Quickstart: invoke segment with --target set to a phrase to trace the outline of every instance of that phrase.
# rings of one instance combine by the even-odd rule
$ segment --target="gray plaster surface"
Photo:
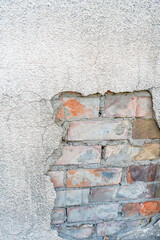
[[[159,22],[160,10],[158,0],[81,0],[13,0],[1,0],[1,22],[2,32],[1,36],[0,87],[0,160],[0,239],[7,240],[24,240],[59,239],[56,232],[50,229],[50,217],[55,197],[55,193],[48,177],[44,176],[47,159],[58,146],[61,138],[62,130],[54,122],[52,118],[52,108],[49,100],[56,94],[63,91],[75,91],[86,95],[94,93],[103,93],[109,90],[115,92],[122,92],[138,90],[150,90],[153,97],[153,102],[157,120],[160,125],[160,52],[159,48],[160,40]]]

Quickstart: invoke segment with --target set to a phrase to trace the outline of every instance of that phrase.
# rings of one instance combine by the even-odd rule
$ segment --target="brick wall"
[[[55,120],[63,129],[63,137],[59,148],[51,157],[52,164],[48,173],[54,185],[57,194],[54,207],[52,214],[51,224],[53,228],[58,230],[59,235],[67,239],[103,239],[104,236],[108,236],[108,239],[116,239],[116,235],[122,232],[129,231],[134,228],[143,227],[152,222],[160,211],[160,131],[154,119],[154,113],[152,109],[152,100],[149,92],[141,91],[143,92],[126,93],[120,94],[106,93],[103,97],[97,94],[92,96],[84,97],[75,93],[63,93],[53,98],[51,102],[54,110]]]

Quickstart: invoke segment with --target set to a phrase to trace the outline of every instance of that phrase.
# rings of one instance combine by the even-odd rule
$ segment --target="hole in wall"
[[[50,165],[47,173],[50,177],[56,191],[56,198],[51,218],[51,226],[58,231],[59,236],[65,239],[102,239],[107,236],[109,240],[115,238],[120,234],[138,228],[142,228],[152,223],[152,217],[159,219],[160,205],[160,131],[156,122],[152,104],[151,94],[147,91],[141,91],[129,93],[116,93],[108,92],[104,95],[96,94],[84,96],[78,93],[70,92],[64,92],[57,95],[51,99],[54,115],[54,121],[63,128],[63,133],[62,140],[59,147],[48,160]]]

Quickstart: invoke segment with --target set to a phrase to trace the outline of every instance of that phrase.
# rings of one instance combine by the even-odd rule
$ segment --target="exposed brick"
[[[149,202],[145,202],[140,204],[140,211],[142,216],[152,215],[160,212],[160,201],[153,201]]]
[[[141,183],[136,183],[138,184],[134,184],[127,186],[129,185],[124,186],[120,186],[117,193],[116,198],[120,200],[134,199],[143,198],[141,197],[146,198],[152,198],[154,194],[152,190],[148,188],[147,187],[145,184]]]
[[[75,189],[77,190],[73,190],[57,191],[56,194],[57,195],[56,197],[55,206],[58,207],[66,206],[70,205],[70,206],[74,205],[87,204],[89,201],[89,189]]]
[[[152,117],[153,115],[153,110],[151,97],[143,96],[139,97],[137,97],[137,104],[135,117]]]
[[[107,186],[109,187],[94,188],[92,194],[91,201],[94,202],[101,202],[101,203],[114,200],[116,199],[116,195],[118,190],[118,186]]]
[[[66,184],[67,182],[67,187],[82,187],[99,186],[116,184],[120,183],[121,180],[122,170],[121,168],[106,168],[102,169],[85,169],[73,170],[69,170],[67,173],[67,179]]]
[[[101,154],[101,147],[99,146],[65,146],[67,147],[63,147],[62,152],[62,156],[61,156],[55,161],[54,165],[68,165],[75,164],[75,165],[79,164],[83,164],[98,163],[100,162]]]
[[[68,132],[68,140],[74,141],[97,140],[110,140],[127,139],[129,126],[129,122],[127,120],[125,121],[120,121],[122,120],[116,121],[109,121],[111,122],[106,121],[102,120],[104,121],[86,121],[72,122],[70,125]]]
[[[127,161],[137,161],[152,160],[156,160],[160,158],[160,144],[158,143],[154,143],[150,144],[145,144],[139,147],[139,146],[124,145],[106,146],[105,149],[105,158],[107,159],[107,163],[113,163],[119,161],[117,162],[122,162],[122,160]]]
[[[65,219],[65,209],[61,208],[62,209],[56,209],[52,211],[51,222],[53,224],[60,224],[64,223]]]
[[[139,214],[143,216],[152,215],[160,212],[160,201],[147,201],[149,202],[131,203],[124,204],[124,206],[122,210],[122,213],[123,211],[125,217],[131,216],[135,216],[135,215]]]
[[[133,121],[133,134],[132,132],[133,139],[156,139],[160,138],[160,129],[158,127],[157,122],[156,124],[155,120],[151,119],[137,119]]]
[[[159,171],[160,171],[160,167],[156,165],[150,165],[146,166],[130,166],[128,169],[127,175],[127,179],[128,183],[132,183],[138,181],[149,182],[157,180],[160,180],[160,176]]]
[[[138,221],[112,221],[104,222],[97,224],[97,232],[98,236],[101,236],[117,234],[121,231],[125,230],[126,232],[127,228],[129,230],[133,228],[141,225],[141,221],[140,220]]]
[[[56,119],[74,119],[89,118],[93,118],[98,117],[99,111],[99,98],[79,97],[61,97],[60,100],[60,105],[57,112],[56,117]]]
[[[87,221],[94,221],[102,219],[104,220],[118,217],[118,204],[109,204],[107,205],[102,205],[92,206],[68,208],[67,209],[68,222],[72,222]]]
[[[141,147],[133,147],[132,156],[132,160],[136,161],[147,160],[155,160],[159,158],[160,158],[160,144],[158,143],[154,143],[152,144],[145,144]],[[137,151],[139,152],[136,153],[136,151]],[[135,148],[135,151],[134,150]]]
[[[58,229],[60,233],[61,233],[67,236],[71,237],[75,239],[85,239],[91,236],[91,235],[93,231],[93,225],[85,224],[87,225],[77,225],[69,226],[61,227]]]
[[[55,188],[59,187],[63,187],[64,185],[64,172],[62,171],[51,171],[53,172],[48,172],[48,176],[49,175],[51,180],[53,183]]]
[[[104,112],[104,117],[151,117],[152,115],[152,104],[151,97],[147,96],[135,96],[135,95],[131,93],[123,94],[117,94],[107,93],[106,96],[105,101]]]
[[[150,187],[147,187],[146,184],[142,183],[137,183],[137,184],[122,186],[111,186],[99,188],[95,188],[93,189],[91,201],[93,202],[97,202],[104,203],[108,201],[122,200],[133,199],[137,199],[142,197],[149,198],[153,197],[155,193],[156,190]]]
[[[122,209],[122,212],[125,217],[128,217],[138,215],[140,214],[140,204],[138,203],[128,203],[124,204],[124,205]]]

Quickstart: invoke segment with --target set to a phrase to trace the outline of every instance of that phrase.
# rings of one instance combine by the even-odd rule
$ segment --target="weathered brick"
[[[138,184],[134,184],[127,186],[129,185],[124,186],[120,186],[117,192],[116,199],[123,200],[134,199],[143,198],[141,197],[145,198],[149,198],[153,197],[154,194],[152,190],[148,188],[147,187],[145,184],[141,183],[136,183]]]
[[[152,104],[151,97],[147,96],[135,96],[135,95],[131,93],[123,94],[117,94],[107,93],[106,96],[105,100],[104,113],[104,117],[151,117],[152,115]]]
[[[64,185],[64,172],[62,171],[51,171],[53,172],[48,172],[48,176],[49,175],[51,180],[53,183],[55,188],[59,187],[63,187]]]
[[[85,239],[91,236],[91,235],[93,231],[93,225],[85,224],[87,225],[77,225],[61,227],[58,229],[60,233],[62,233],[64,235],[71,237],[75,239]]]
[[[149,202],[132,203],[128,203],[124,204],[122,211],[123,212],[125,217],[138,215],[146,216],[148,215],[152,215],[160,212],[160,201],[147,201]]]
[[[94,221],[102,219],[104,220],[118,217],[118,204],[110,204],[106,205],[102,205],[92,206],[81,207],[67,208],[67,210],[68,222],[72,222],[87,221]]]
[[[63,147],[62,151],[62,155],[55,161],[54,165],[68,165],[75,164],[75,165],[79,164],[83,164],[98,163],[100,162],[101,154],[101,147],[99,146],[65,146],[67,147]]]
[[[124,203],[122,210],[123,216],[128,217],[138,215],[140,214],[140,207],[139,203],[126,203],[125,205]]]
[[[126,232],[127,228],[129,231],[130,229],[141,225],[141,221],[140,220],[138,221],[112,221],[104,222],[97,224],[97,232],[98,236],[103,236],[107,235],[109,236],[114,234],[118,234],[119,232],[125,230]]]
[[[89,189],[75,189],[77,190],[73,190],[57,191],[56,193],[57,197],[56,195],[55,206],[58,207],[66,206],[70,205],[70,206],[74,205],[87,204],[89,201]]]
[[[145,144],[141,147],[132,147],[133,151],[132,149],[132,160],[136,161],[147,160],[155,160],[159,158],[160,158],[160,144],[158,143],[155,143],[151,144]]]
[[[97,140],[110,140],[127,139],[129,126],[129,122],[127,120],[125,121],[120,121],[122,120],[116,121],[109,121],[111,122],[106,121],[102,120],[104,121],[86,121],[72,122],[70,125],[68,132],[68,140],[74,141]]]
[[[94,202],[101,202],[101,203],[114,200],[116,199],[117,192],[118,190],[118,186],[107,186],[109,187],[94,188],[92,192],[92,194],[91,201]]]
[[[142,183],[138,183],[136,184],[121,186],[111,186],[99,188],[94,188],[92,194],[91,200],[92,202],[96,202],[105,203],[105,202],[113,200],[113,201],[118,200],[136,199],[141,197],[150,198],[154,196],[155,189],[147,187],[146,184]]]
[[[158,127],[157,122],[156,124],[155,120],[151,119],[137,119],[133,121],[133,134],[132,132],[133,139],[156,139],[160,138],[160,129]]]
[[[160,176],[159,171],[160,173],[160,167],[156,165],[150,165],[146,166],[130,166],[128,169],[127,175],[127,179],[128,183],[132,183],[138,181],[149,182],[157,180],[160,180]]]
[[[93,118],[98,117],[99,111],[99,98],[97,97],[93,98],[87,97],[61,97],[60,100],[60,104],[58,110],[57,109],[56,119],[74,119],[89,118]]]
[[[160,212],[160,201],[153,201],[149,202],[145,202],[140,204],[140,211],[142,216],[152,215]]]
[[[85,169],[73,170],[69,170],[67,173],[67,179],[66,184],[67,182],[67,187],[82,187],[99,186],[116,184],[120,183],[121,180],[122,170],[121,168],[106,168],[102,169]]]
[[[107,159],[107,163],[122,162],[122,160],[125,161],[137,161],[152,160],[156,160],[160,158],[160,144],[158,143],[153,143],[151,144],[145,144],[141,146],[138,146],[124,145],[106,146],[105,149],[105,158]]]
[[[51,222],[53,224],[60,224],[64,223],[65,219],[65,209],[61,208],[59,209],[55,209],[52,211]]]
[[[151,97],[143,96],[139,97],[137,97],[137,104],[135,117],[152,117],[153,115],[153,110]]]

